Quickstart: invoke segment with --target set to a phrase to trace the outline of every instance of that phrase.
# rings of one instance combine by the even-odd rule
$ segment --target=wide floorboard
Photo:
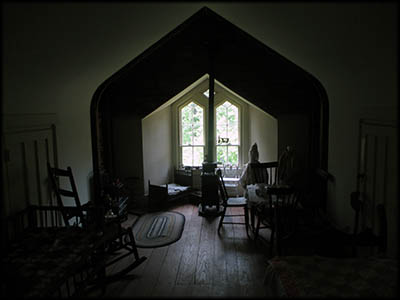
[[[219,217],[203,217],[198,215],[198,208],[195,204],[186,203],[171,206],[168,210],[182,213],[186,218],[184,230],[181,238],[176,242],[167,246],[152,249],[146,248],[138,248],[140,256],[146,256],[148,259],[122,279],[108,284],[104,295],[94,292],[93,297],[124,297],[128,298],[157,297],[262,297],[268,296],[267,289],[263,283],[264,274],[266,267],[268,250],[266,245],[248,238],[245,230],[245,226],[225,224],[218,235],[217,229]],[[113,265],[108,272],[114,272],[127,263],[126,258]],[[231,209],[230,213],[236,213],[241,212]],[[128,221],[133,222],[134,218]]]

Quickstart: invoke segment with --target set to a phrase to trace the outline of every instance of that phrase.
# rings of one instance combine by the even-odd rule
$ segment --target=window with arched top
[[[180,147],[181,163],[185,166],[201,166],[204,160],[204,149],[205,145],[204,126],[204,108],[192,101],[180,109]]]
[[[216,147],[217,161],[223,164],[230,164],[236,167],[239,163],[240,143],[240,135],[239,112],[239,107],[235,105],[230,101],[226,100],[220,105],[216,107]]]

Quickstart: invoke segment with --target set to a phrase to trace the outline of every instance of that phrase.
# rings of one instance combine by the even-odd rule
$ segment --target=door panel
[[[46,114],[43,120],[42,115],[28,116],[13,115],[12,119],[9,123],[5,122],[6,125],[3,137],[4,143],[3,164],[4,180],[3,184],[4,188],[4,214],[7,215],[14,213],[26,207],[30,204],[47,205],[54,203],[48,181],[46,162],[49,161],[51,165],[57,165],[56,141],[55,134],[55,127],[54,123],[46,124],[50,115]],[[29,124],[28,120],[33,122]]]
[[[397,128],[394,123],[369,120],[361,120],[360,125],[360,148],[358,186],[358,190],[362,193],[364,201],[364,206],[361,218],[361,225],[363,228],[368,227],[373,229],[375,233],[378,233],[378,218],[376,206],[381,203],[385,205],[387,218],[388,239],[387,252],[388,256],[393,257],[397,257],[398,215],[397,166]]]

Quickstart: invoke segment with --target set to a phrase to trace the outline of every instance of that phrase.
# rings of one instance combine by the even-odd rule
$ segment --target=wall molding
[[[3,129],[4,133],[10,133],[18,131],[23,131],[33,129],[38,130],[51,128],[52,125],[57,125],[58,121],[57,113],[22,113],[20,114],[2,114],[3,124]]]

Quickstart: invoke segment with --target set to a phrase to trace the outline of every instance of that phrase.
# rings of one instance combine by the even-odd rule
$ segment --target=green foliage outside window
[[[237,107],[228,101],[225,101],[222,105],[218,106],[216,110],[216,127],[217,149],[217,161],[223,164],[227,164],[238,165],[239,161],[239,111]],[[227,143],[219,143],[219,138],[227,138],[229,139]]]
[[[201,166],[204,159],[204,109],[194,102],[191,102],[181,109],[181,160],[183,165],[188,166]],[[217,154],[217,161],[224,164],[239,165],[239,109],[229,101],[225,101],[222,105],[218,106],[216,110],[216,130],[217,146],[216,150]],[[227,142],[218,142],[219,137],[229,140]]]
[[[200,106],[193,102],[191,102],[187,105],[181,109],[181,145],[182,161],[183,165],[190,166],[200,166],[204,159],[204,136],[203,115],[204,111]]]

